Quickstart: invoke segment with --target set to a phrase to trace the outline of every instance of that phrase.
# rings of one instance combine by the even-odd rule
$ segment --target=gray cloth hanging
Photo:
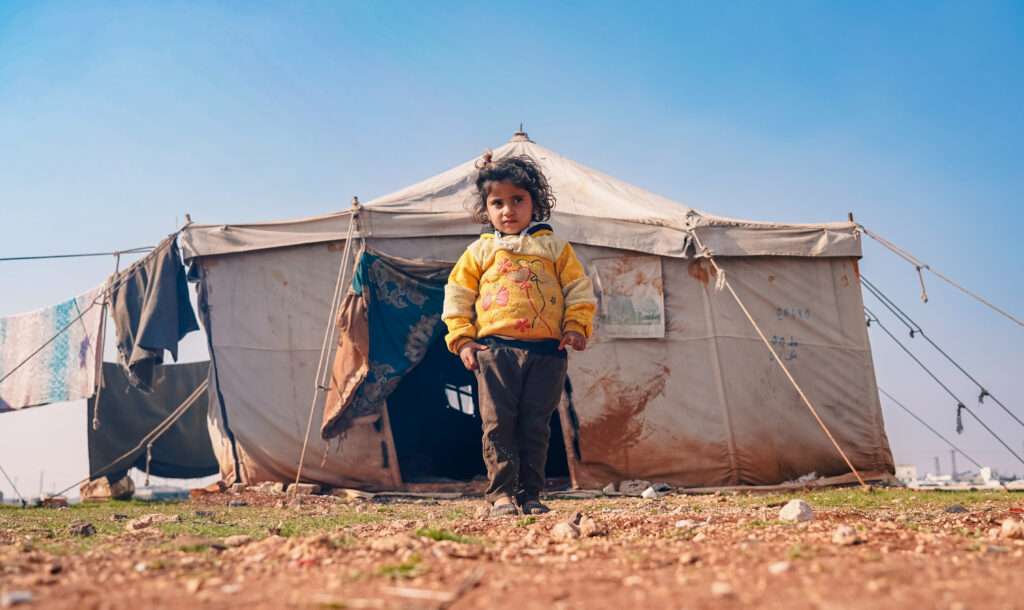
[[[199,328],[188,294],[186,277],[174,234],[161,242],[154,251],[122,272],[111,277],[111,316],[115,324],[119,361],[126,370],[130,384],[144,391],[150,391],[154,366],[163,363],[164,350],[169,351],[176,362],[178,342],[188,333]]]

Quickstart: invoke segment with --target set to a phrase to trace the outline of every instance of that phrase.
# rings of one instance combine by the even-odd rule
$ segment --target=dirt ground
[[[656,499],[613,497],[547,500],[554,512],[536,517],[482,517],[481,501],[384,498],[366,500],[321,496],[290,497],[260,492],[212,494],[184,503],[113,502],[60,509],[0,509],[0,593],[8,604],[30,595],[19,607],[128,608],[170,607],[323,608],[733,608],[1024,608],[1024,541],[1000,529],[1005,520],[1023,521],[1024,494],[1003,492],[951,493],[905,490],[819,490],[787,495],[669,495]],[[780,521],[780,507],[793,497],[805,499],[813,509],[812,521],[792,525]]]

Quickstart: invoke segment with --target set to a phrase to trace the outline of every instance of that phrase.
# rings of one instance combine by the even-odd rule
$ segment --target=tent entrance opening
[[[407,373],[386,402],[402,480],[406,483],[433,483],[486,481],[486,468],[482,459],[481,422],[478,408],[476,377],[464,368],[460,359],[449,352],[442,340],[433,342],[421,362]],[[552,418],[546,473],[549,480],[569,477],[568,463],[558,412]]]

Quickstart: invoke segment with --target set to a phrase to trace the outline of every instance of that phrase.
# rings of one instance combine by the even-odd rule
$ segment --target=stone
[[[580,520],[579,525],[580,537],[590,537],[606,535],[607,533],[607,528],[596,520],[588,515],[583,515]]]
[[[74,536],[87,537],[96,534],[96,528],[90,523],[76,523],[68,526],[67,533]]]
[[[67,499],[62,496],[54,496],[43,498],[40,503],[41,506],[47,508],[68,508]]]
[[[969,510],[959,504],[953,504],[946,508],[944,512],[951,514],[955,514],[968,513]]]
[[[230,490],[232,494],[240,494],[246,491],[247,486],[243,483],[236,483],[231,486]]]
[[[253,542],[254,540],[252,536],[242,534],[227,536],[220,541],[228,548],[240,547]]]
[[[306,495],[318,494],[321,490],[321,486],[313,483],[294,483],[289,485],[287,491],[291,493]]]
[[[555,540],[562,541],[567,541],[580,538],[581,533],[579,527],[573,523],[569,522],[560,522],[552,528],[550,536]]]
[[[730,583],[723,581],[714,581],[711,586],[711,592],[714,597],[721,598],[734,596],[735,592],[733,587]]]
[[[232,501],[228,502],[227,506],[232,507],[242,507],[247,506],[247,503],[242,501]]]
[[[274,482],[266,481],[261,483],[257,486],[257,490],[264,493],[280,494],[284,494],[284,483],[280,482]]]
[[[1006,519],[1001,525],[1001,534],[1003,538],[1012,539],[1024,539],[1024,526],[1018,521],[1014,519]]]
[[[780,521],[787,523],[796,523],[805,522],[813,520],[813,511],[811,507],[807,502],[797,499],[793,499],[780,509],[779,516]]]
[[[413,549],[420,546],[420,542],[404,534],[400,534],[391,536],[375,539],[370,542],[370,548],[373,550],[386,553],[393,553],[407,549]]]
[[[8,607],[20,604],[32,602],[33,594],[29,591],[10,591],[0,594],[0,607]]]
[[[602,487],[602,492],[607,495],[609,495],[617,493],[614,483],[610,483],[603,488]]]
[[[618,487],[620,493],[624,495],[635,496],[639,496],[650,486],[650,482],[641,480],[627,480],[620,483]]]
[[[711,517],[709,517],[704,521],[699,521],[688,519],[684,519],[676,522],[674,527],[678,529],[692,529],[709,525],[711,522]]]
[[[791,565],[788,561],[781,561],[770,564],[768,567],[769,574],[777,575],[787,571],[790,569]]]
[[[150,526],[156,523],[160,523],[181,522],[180,516],[175,514],[162,514],[158,513],[144,515],[132,520],[128,521],[125,528],[128,532],[141,530]]]
[[[853,526],[847,525],[839,525],[835,531],[832,538],[832,543],[843,546],[851,546],[863,542],[857,531]]]
[[[684,565],[691,565],[697,562],[700,558],[695,553],[689,552],[681,554],[678,560],[679,564]]]
[[[648,499],[655,499],[661,496],[657,490],[655,490],[653,486],[649,486],[641,493],[641,497]]]
[[[110,483],[106,477],[102,477],[82,484],[79,487],[83,502],[117,500],[129,500],[134,494],[136,489],[134,483],[130,477],[126,475],[115,483]]]

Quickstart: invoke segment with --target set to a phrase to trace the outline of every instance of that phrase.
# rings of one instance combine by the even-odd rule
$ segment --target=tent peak
[[[515,142],[533,142],[529,138],[527,133],[520,128],[520,130],[514,132],[513,136],[510,141],[510,143]]]

